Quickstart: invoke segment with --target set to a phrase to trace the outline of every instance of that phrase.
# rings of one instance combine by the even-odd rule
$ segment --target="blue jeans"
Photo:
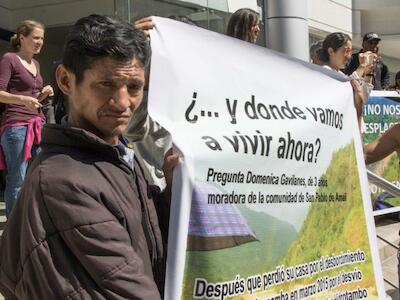
[[[6,207],[6,216],[9,216],[16,202],[18,194],[21,188],[25,175],[28,163],[28,161],[24,161],[24,147],[27,130],[27,126],[10,126],[6,128],[1,136],[1,144],[5,158],[7,167],[6,183],[4,196]],[[40,151],[39,145],[34,145],[31,150],[32,157],[36,156]]]

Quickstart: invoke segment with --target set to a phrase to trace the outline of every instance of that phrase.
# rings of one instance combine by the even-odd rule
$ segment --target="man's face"
[[[69,118],[69,122],[72,126],[82,128],[91,132],[103,139],[110,144],[116,144],[120,135],[125,131],[133,110],[140,105],[143,95],[143,88],[145,79],[144,69],[136,59],[122,62],[108,58],[104,58],[97,61],[88,69],[83,72],[83,80],[77,85],[74,74],[70,74],[72,78],[68,95],[70,107]]]
[[[380,40],[376,39],[372,39],[374,40],[364,41],[363,44],[363,48],[364,52],[369,51],[371,51],[375,53],[378,53],[379,49],[379,44]]]

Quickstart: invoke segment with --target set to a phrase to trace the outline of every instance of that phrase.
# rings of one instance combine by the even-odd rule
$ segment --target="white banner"
[[[157,24],[151,35],[152,54],[148,113],[172,134],[174,144],[184,155],[184,163],[175,171],[169,242],[165,299],[306,299],[354,299],[345,297],[358,295],[359,299],[382,299],[383,286],[376,246],[373,221],[351,87],[344,76],[239,40],[189,25],[166,19],[155,18]]]

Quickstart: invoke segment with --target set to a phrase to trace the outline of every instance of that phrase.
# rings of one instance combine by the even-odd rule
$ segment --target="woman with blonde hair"
[[[24,178],[29,158],[35,156],[39,148],[41,129],[45,119],[41,109],[41,101],[54,94],[51,85],[44,86],[39,64],[33,57],[40,52],[43,45],[44,35],[44,27],[41,23],[30,20],[24,20],[18,27],[14,36],[10,39],[11,51],[4,54],[0,61],[0,103],[5,103],[5,110],[2,117],[2,123],[0,128],[1,140],[0,169],[7,169],[6,184],[4,197],[6,204],[6,216],[10,214],[15,202]]]

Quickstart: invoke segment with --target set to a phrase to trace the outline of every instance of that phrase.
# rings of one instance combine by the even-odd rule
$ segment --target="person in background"
[[[28,160],[37,154],[41,137],[41,129],[45,119],[41,109],[41,102],[53,94],[53,88],[49,85],[44,86],[39,64],[33,57],[41,51],[44,38],[44,26],[38,22],[30,20],[25,20],[18,27],[15,34],[11,39],[11,52],[4,54],[0,61],[0,102],[6,104],[2,119],[2,124],[0,129],[1,139],[0,168],[7,170],[5,191],[4,195],[6,206],[6,217],[10,215],[25,176]]]
[[[345,74],[340,70],[344,69],[352,55],[352,43],[351,39],[347,34],[339,32],[335,32],[328,35],[324,40],[321,48],[318,52],[319,59],[324,63],[323,67],[333,70],[342,74]],[[360,59],[361,63],[355,71],[350,75],[351,81],[353,87],[356,105],[355,106],[358,110],[361,109],[359,102],[363,103],[367,100],[373,87],[371,83],[371,77],[363,75],[369,72],[374,68],[376,55],[370,52],[365,53],[360,54]],[[368,62],[370,54],[373,58],[372,62]]]
[[[322,47],[317,51],[318,57],[323,63],[324,67],[338,72],[344,74],[342,71],[346,66],[348,62],[352,56],[352,43],[351,39],[347,34],[339,32],[335,32],[330,34],[324,39],[322,43]],[[367,61],[370,54],[374,59],[377,56],[371,52],[367,52],[360,55],[361,64],[359,64],[358,68],[351,73],[350,77],[357,79],[361,78],[364,79],[364,74],[369,72],[374,66],[374,62],[368,63]]]
[[[314,64],[322,66],[323,64],[324,66],[324,62],[319,59],[318,54],[318,53],[322,47],[323,41],[324,40],[319,40],[321,41],[314,42],[311,46],[309,52],[310,50],[310,62]]]
[[[358,53],[354,53],[345,68],[344,71],[345,74],[350,75],[363,63],[360,59],[363,53],[370,52],[374,53],[376,61],[372,70],[369,70],[363,75],[371,77],[371,82],[373,86],[374,90],[383,90],[389,87],[389,73],[388,68],[383,62],[382,58],[378,56],[379,48],[379,44],[381,40],[379,36],[375,32],[371,32],[364,35],[363,38],[362,49]]]
[[[389,86],[389,88],[387,89],[391,90],[400,91],[400,71],[396,73],[395,77],[395,81],[393,85]]]
[[[165,190],[166,184],[163,168],[165,156],[172,147],[172,138],[169,132],[149,116],[147,108],[148,102],[148,93],[149,85],[144,86],[144,97],[139,107],[135,110],[126,130],[125,135],[132,144],[136,154],[146,167],[144,171],[146,177],[150,183],[156,186],[161,190]],[[151,17],[146,17],[135,21],[134,26],[138,29],[143,30],[148,37],[149,31],[153,29],[155,25]],[[187,24],[194,26],[198,25],[189,18],[185,16],[170,16],[167,18]]]
[[[252,43],[256,43],[258,36],[260,32],[260,19],[258,13],[251,9],[247,8],[242,8],[233,13],[230,18],[228,24],[226,32],[227,35],[245,41]]]

